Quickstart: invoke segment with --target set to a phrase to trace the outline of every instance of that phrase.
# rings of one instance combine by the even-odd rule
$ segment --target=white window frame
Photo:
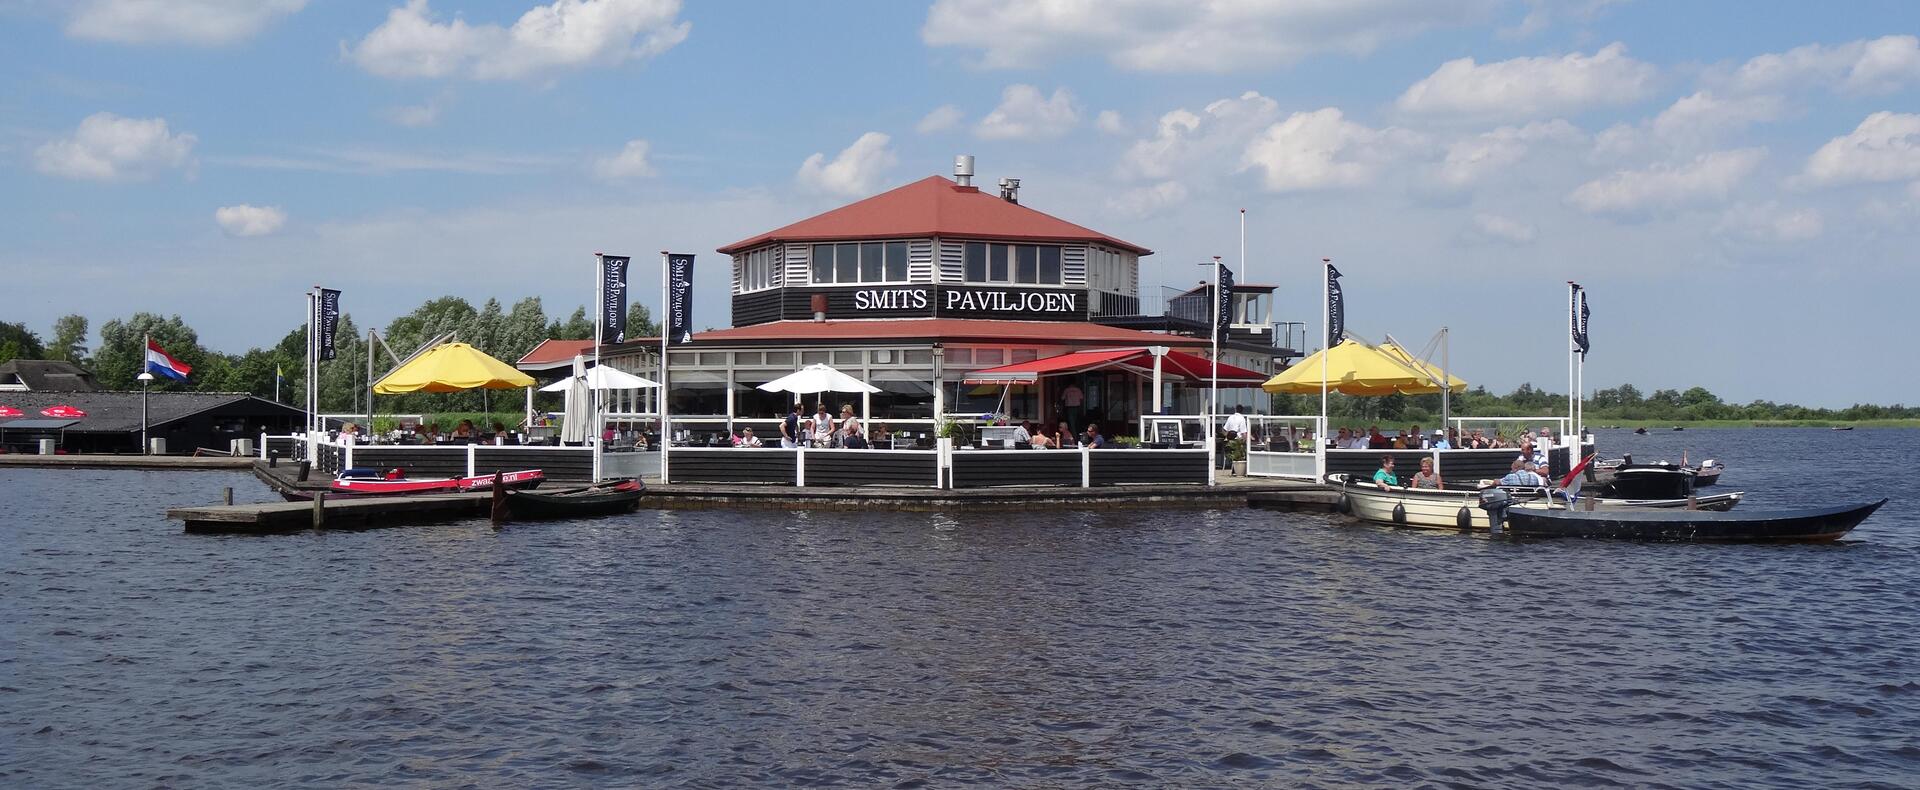
[[[808,243],[806,247],[808,284],[816,286],[847,285],[898,285],[912,282],[912,251],[910,239],[870,240],[838,241]],[[878,244],[881,249],[881,279],[867,280],[859,278],[860,266],[856,252],[855,279],[851,281],[838,281],[837,276],[837,259],[832,269],[836,274],[835,280],[821,281],[815,272],[813,255],[816,247],[823,246],[833,247],[844,244],[853,246],[857,251],[865,244]],[[903,260],[900,279],[886,279],[886,250],[893,244],[901,245]]]
[[[1021,242],[968,240],[963,241],[961,267],[962,282],[971,285],[998,285],[1043,288],[1065,288],[1065,255],[1066,245],[1032,242]],[[1050,247],[1059,250],[1058,268],[1059,279],[1054,282],[1018,283],[1018,247],[1036,247],[1036,278],[1038,274],[1038,248]],[[976,280],[969,277],[966,268],[966,247],[973,244],[982,244],[987,249],[986,270],[989,278]],[[1007,251],[1006,265],[1007,277],[1003,280],[991,280],[991,249],[994,245],[1004,247]]]

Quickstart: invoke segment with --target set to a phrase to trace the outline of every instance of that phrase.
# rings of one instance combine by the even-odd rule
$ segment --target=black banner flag
[[[629,256],[609,256],[601,255],[601,303],[600,307],[602,332],[599,342],[615,344],[624,343],[627,326],[627,277],[630,260]]]
[[[1572,328],[1572,339],[1579,353],[1584,357],[1589,351],[1588,321],[1589,313],[1586,296],[1584,288],[1576,285],[1577,306],[1575,314],[1570,317]]]
[[[674,344],[690,342],[693,333],[692,324],[693,272],[694,254],[669,254],[667,258],[668,278],[666,329],[668,342]]]
[[[1344,338],[1344,298],[1339,280],[1341,273],[1329,263],[1327,263],[1326,281],[1327,285],[1328,335],[1325,348],[1336,347]]]
[[[1217,301],[1215,334],[1217,341],[1224,342],[1228,339],[1228,328],[1233,323],[1232,308],[1232,295],[1235,282],[1232,270],[1223,264],[1216,262],[1218,287],[1215,297]]]
[[[339,300],[341,291],[330,289],[320,289],[317,307],[318,312],[316,325],[318,330],[317,359],[330,360],[336,358],[336,336],[340,315]]]

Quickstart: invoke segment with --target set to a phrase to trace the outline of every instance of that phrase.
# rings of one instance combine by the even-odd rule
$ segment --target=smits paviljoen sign
[[[925,316],[971,318],[1007,318],[1023,320],[1076,319],[1085,318],[1085,292],[1058,290],[935,285],[931,286],[875,287],[825,291],[829,297],[829,315],[835,317],[859,318]]]
[[[690,342],[693,334],[692,324],[693,274],[694,254],[669,254],[667,258],[668,278],[666,337],[670,343],[677,344]]]
[[[628,256],[603,256],[601,258],[602,277],[601,294],[601,324],[603,328],[600,338],[602,343],[618,344],[626,342],[627,316],[627,276],[630,260]]]
[[[1328,330],[1325,348],[1332,348],[1340,344],[1345,335],[1344,324],[1344,297],[1339,279],[1342,274],[1329,263],[1326,267]]]
[[[336,337],[340,316],[339,300],[341,291],[332,289],[320,289],[317,305],[318,349],[317,359],[330,361],[337,356]]]

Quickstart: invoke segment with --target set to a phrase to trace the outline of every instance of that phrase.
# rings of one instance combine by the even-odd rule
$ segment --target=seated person
[[[1498,485],[1504,486],[1541,487],[1547,485],[1546,480],[1535,472],[1533,464],[1523,459],[1516,458],[1512,463],[1510,473],[1499,480]]]
[[[893,435],[889,426],[884,421],[876,424],[869,432],[869,445],[891,447]]]
[[[1381,467],[1374,473],[1373,480],[1383,491],[1393,486],[1397,488],[1400,484],[1394,472],[1394,459],[1390,456],[1383,456],[1381,460]]]
[[[1429,449],[1442,450],[1447,450],[1454,449],[1452,443],[1446,433],[1441,430],[1435,429]]]
[[[495,445],[501,445],[518,444],[502,422],[496,420],[491,424],[492,432],[492,440]]]
[[[1391,446],[1391,440],[1382,434],[1377,426],[1371,426],[1365,439],[1367,443],[1364,449],[1389,449]]]
[[[1419,464],[1419,470],[1412,480],[1411,487],[1415,489],[1431,489],[1436,490],[1444,488],[1444,482],[1434,470],[1434,465],[1432,457],[1421,457]]]
[[[470,442],[476,437],[476,431],[471,420],[463,419],[459,423],[448,438],[457,442]]]
[[[1053,445],[1055,449],[1070,449],[1077,446],[1077,441],[1067,422],[1058,422],[1053,438]]]
[[[1035,430],[1030,437],[1030,445],[1032,449],[1050,449],[1054,446],[1052,438],[1048,436],[1044,430]]]
[[[632,448],[637,451],[649,450],[649,440],[645,431],[637,431],[635,435],[635,440]]]
[[[1033,426],[1031,422],[1024,422],[1014,427],[1012,439],[1014,444],[1027,443],[1032,443]]]
[[[764,446],[762,441],[755,433],[751,426],[743,428],[742,433],[734,438],[733,443],[735,447],[754,448],[759,448]]]
[[[1089,422],[1086,434],[1081,440],[1081,445],[1085,447],[1097,449],[1105,447],[1107,443],[1106,439],[1101,433],[1098,422]]]

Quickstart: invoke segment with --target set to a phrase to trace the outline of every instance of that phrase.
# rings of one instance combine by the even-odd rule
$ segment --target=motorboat
[[[495,474],[442,478],[408,478],[403,469],[380,470],[364,468],[345,469],[329,485],[329,493],[356,496],[400,496],[439,493],[452,493],[489,490],[494,486]],[[532,469],[498,473],[503,487],[511,489],[535,488],[545,481],[543,470]],[[289,492],[283,495],[290,499],[300,500],[313,498],[311,492]]]
[[[1341,474],[1328,475],[1329,484],[1340,490],[1342,510],[1359,519],[1381,524],[1434,529],[1487,531],[1492,523],[1480,505],[1482,487],[1450,487],[1443,489],[1382,488],[1368,480]],[[1706,510],[1731,510],[1745,497],[1743,491],[1705,497],[1650,499],[1595,497],[1592,505],[1598,510],[1686,509],[1690,506]],[[1541,487],[1496,487],[1506,493],[1517,509],[1566,509],[1569,503],[1560,494]],[[1576,500],[1576,508],[1585,506],[1585,500]]]
[[[609,515],[632,512],[638,508],[639,501],[645,493],[644,485],[636,480],[626,480],[615,483],[548,492],[537,492],[518,490],[505,490],[505,503],[508,520],[560,519]]]
[[[1872,503],[1793,509],[1732,512],[1629,509],[1617,510],[1537,509],[1511,497],[1506,491],[1491,490],[1482,494],[1482,505],[1499,532],[1516,537],[1575,537],[1667,541],[1833,541],[1845,535],[1887,502],[1886,498]]]
[[[1726,466],[1713,459],[1708,459],[1692,469],[1695,474],[1694,487],[1699,488],[1715,485]]]

